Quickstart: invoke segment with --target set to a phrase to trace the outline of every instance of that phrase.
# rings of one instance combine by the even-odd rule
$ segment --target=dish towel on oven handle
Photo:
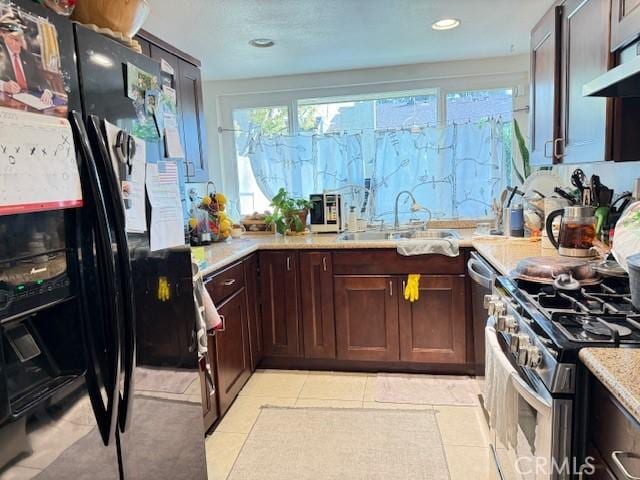
[[[489,415],[489,426],[496,432],[497,438],[503,445],[517,447],[518,402],[516,389],[513,384],[513,379],[518,374],[503,353],[498,341],[495,329],[488,325],[485,329],[485,367],[484,400],[485,407]]]
[[[196,309],[196,332],[198,344],[198,351],[202,354],[207,352],[207,331],[218,328],[222,323],[222,321],[208,291],[204,285],[201,272],[196,264],[192,262],[192,266],[194,289],[194,298]]]

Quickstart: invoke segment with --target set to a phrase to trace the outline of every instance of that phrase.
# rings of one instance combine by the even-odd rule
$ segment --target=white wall
[[[232,200],[237,198],[237,175],[232,132],[219,133],[217,128],[232,128],[232,112],[233,108],[288,104],[295,99],[414,90],[438,87],[444,92],[471,89],[483,89],[507,87],[517,88],[521,95],[515,99],[515,108],[528,106],[528,81],[529,59],[528,55],[520,55],[461,61],[433,63],[298,75],[239,80],[204,82],[204,101],[209,147],[209,168],[210,176],[220,190],[225,192]],[[516,116],[525,132],[528,126],[528,117],[525,111]]]

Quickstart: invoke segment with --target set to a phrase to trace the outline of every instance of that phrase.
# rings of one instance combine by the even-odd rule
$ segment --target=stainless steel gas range
[[[586,287],[576,291],[558,291],[552,287],[498,276],[494,282],[492,293],[485,297],[485,306],[489,312],[488,326],[494,326],[500,350],[499,354],[504,356],[515,370],[514,390],[517,394],[517,407],[513,416],[517,433],[515,444],[500,445],[494,450],[503,479],[565,479],[578,478],[585,465],[576,433],[578,425],[576,418],[584,397],[578,357],[579,350],[585,346],[606,347],[640,347],[640,313],[632,308],[628,279],[605,279],[598,285]]]

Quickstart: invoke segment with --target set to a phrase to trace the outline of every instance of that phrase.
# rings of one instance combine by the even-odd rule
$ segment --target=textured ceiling
[[[259,77],[475,58],[527,53],[530,30],[554,0],[180,0],[151,0],[152,12],[144,28],[179,48],[202,60],[205,80]],[[463,24],[457,29],[441,32],[432,31],[431,24],[442,17],[460,18]],[[265,37],[275,40],[274,48],[261,49],[249,46],[249,39]]]

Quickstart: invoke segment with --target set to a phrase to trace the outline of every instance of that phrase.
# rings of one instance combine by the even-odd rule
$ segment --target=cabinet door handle
[[[633,458],[638,458],[638,455],[632,454],[627,452],[617,451],[613,451],[611,454],[611,458],[615,464],[624,475],[624,480],[640,480],[640,477],[635,476],[630,474],[622,462],[620,458],[621,455],[627,455],[635,457]]]
[[[290,271],[291,269],[291,264],[290,257],[287,257],[286,261],[286,265],[287,271]]]
[[[548,145],[553,144],[554,142],[554,140],[549,140],[545,142],[544,147],[544,157],[547,158],[553,158],[553,156],[547,154],[548,148],[547,150]]]
[[[402,289],[401,294],[405,292],[406,290],[406,282],[404,279],[402,282]]]
[[[226,329],[226,318],[224,315],[220,315],[221,322],[221,327],[216,329],[216,331],[220,332],[224,332]]]
[[[559,153],[559,149],[558,147],[559,143],[560,145],[564,142],[564,138],[558,138],[554,140],[553,152],[553,156],[556,158],[561,158],[565,156],[564,153]]]
[[[327,272],[327,268],[326,257],[323,257],[322,261],[323,267],[324,272]]]
[[[390,293],[390,297],[393,297],[393,282],[391,279],[389,282]]]
[[[231,286],[235,284],[236,280],[237,279],[228,279],[223,282],[223,286]]]

